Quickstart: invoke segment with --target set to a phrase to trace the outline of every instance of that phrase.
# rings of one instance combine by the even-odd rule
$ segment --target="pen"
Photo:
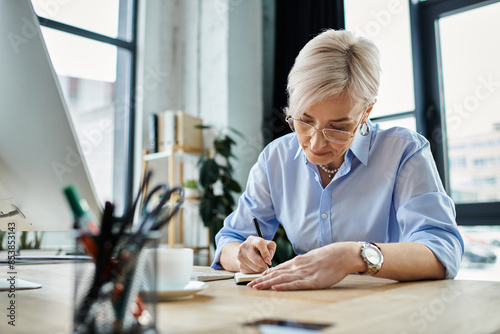
[[[254,217],[253,216],[253,220],[257,234],[259,237],[264,239],[262,234],[258,220]],[[268,268],[271,268],[271,265],[267,264]]]
[[[87,254],[91,256],[96,261],[98,249],[95,238],[99,233],[100,228],[96,223],[96,219],[88,207],[86,201],[81,198],[77,188],[75,185],[71,185],[64,188],[64,194],[73,213],[74,217],[74,228],[79,231],[79,240],[82,244]]]

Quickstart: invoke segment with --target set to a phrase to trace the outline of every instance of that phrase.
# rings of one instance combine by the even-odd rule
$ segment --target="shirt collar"
[[[373,123],[369,120],[367,120],[367,124],[371,131],[365,137],[358,133],[355,134],[355,137],[349,149],[357,158],[363,165],[367,166],[368,162],[369,152],[372,134],[374,129]]]
[[[294,157],[294,161],[295,160],[300,156],[301,156],[301,155],[305,157],[305,154],[303,154],[303,150],[300,144],[301,143],[299,143],[296,153]],[[295,138],[298,142],[297,136],[295,134]]]
[[[355,137],[348,151],[351,151],[353,155],[357,157],[358,160],[366,166],[367,166],[368,162],[369,152],[371,140],[371,135],[373,132],[373,127],[374,129],[373,123],[369,120],[367,120],[367,124],[371,130],[371,131],[367,136],[363,136],[358,133],[355,134]],[[296,159],[300,156],[304,156],[304,161],[307,162],[307,160],[299,143],[294,159]],[[298,140],[296,134],[292,140]]]

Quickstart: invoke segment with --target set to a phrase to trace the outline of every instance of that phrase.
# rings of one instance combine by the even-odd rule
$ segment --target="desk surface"
[[[327,333],[353,333],[362,332],[393,333],[449,333],[487,333],[500,331],[500,282],[461,280],[428,281],[403,283],[382,279],[352,275],[330,289],[311,291],[277,292],[269,291],[256,291],[245,286],[236,286],[232,280],[206,282],[209,286],[190,299],[158,303],[158,323],[159,333],[259,333],[255,328],[243,327],[243,323],[271,317],[297,321],[329,323],[334,324],[322,332]],[[6,308],[9,301],[6,292],[0,292],[0,333],[22,333],[67,334],[72,330],[73,264],[41,265],[17,266],[17,278],[43,284],[41,289],[16,292],[17,311],[15,328],[8,325],[6,319]],[[211,269],[196,266],[197,271]]]

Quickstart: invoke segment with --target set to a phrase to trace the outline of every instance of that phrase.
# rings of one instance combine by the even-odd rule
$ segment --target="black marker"
[[[254,217],[253,216],[253,220],[257,234],[259,237],[264,239],[263,235],[262,234],[258,220]],[[269,269],[272,266],[266,263]]]

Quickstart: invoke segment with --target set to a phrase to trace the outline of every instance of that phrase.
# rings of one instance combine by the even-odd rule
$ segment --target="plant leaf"
[[[202,198],[200,202],[199,211],[201,217],[202,217],[203,222],[212,220],[216,215],[215,208],[216,210],[217,201],[213,198]]]
[[[212,215],[210,207],[207,205],[202,205],[200,202],[199,213],[203,221],[206,222],[210,220],[213,215]]]
[[[208,156],[208,149],[205,149],[200,156],[200,157],[197,163],[198,166],[201,166],[204,161],[205,161],[207,156]]]
[[[227,184],[228,189],[232,190],[233,191],[238,193],[242,191],[242,189],[239,183],[235,180],[231,178]]]
[[[199,176],[199,181],[202,187],[206,187],[213,184],[218,180],[219,176],[219,166],[215,160],[213,159],[208,159],[203,162],[203,163],[200,169]]]
[[[228,162],[226,166],[220,166],[221,169],[224,174],[230,176],[232,173],[232,167],[230,163]]]
[[[233,197],[230,192],[224,192],[224,197],[225,197],[228,204],[226,209],[230,209],[230,210],[229,214],[232,210],[233,205],[234,207],[235,202]]]
[[[217,211],[222,214],[225,215],[227,211],[227,207],[230,206],[230,203],[226,197],[221,195],[222,196],[217,196]]]
[[[227,135],[225,135],[225,141],[231,145],[237,144],[236,143],[232,138]]]
[[[228,142],[224,140],[219,140],[214,143],[215,149],[217,152],[225,158],[227,159],[228,158],[231,156],[231,144]]]

